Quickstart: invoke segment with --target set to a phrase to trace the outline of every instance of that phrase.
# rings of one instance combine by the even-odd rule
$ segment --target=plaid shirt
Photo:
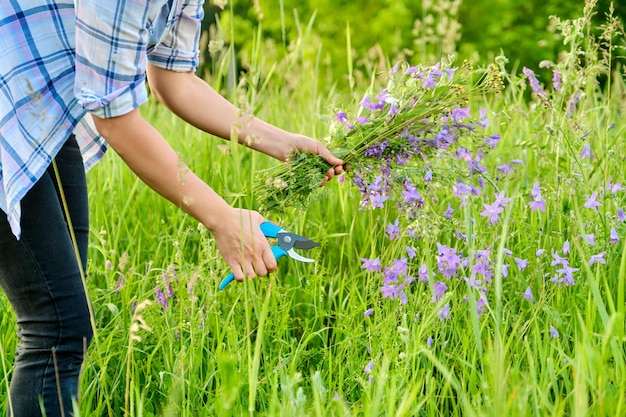
[[[96,132],[89,113],[105,118],[123,115],[143,104],[147,99],[145,74],[147,62],[172,71],[195,71],[198,64],[198,45],[204,0],[1,0],[0,5],[0,164],[0,208],[6,212],[14,234],[20,236],[20,201],[43,174],[58,151],[72,132],[76,134],[87,170],[100,160],[106,149],[106,143]]]

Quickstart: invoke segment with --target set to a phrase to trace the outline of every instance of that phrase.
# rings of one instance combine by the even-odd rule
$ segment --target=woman
[[[154,96],[181,118],[203,131],[228,139],[236,123],[239,142],[284,162],[291,150],[304,150],[318,154],[330,164],[326,180],[342,172],[342,161],[331,154],[319,141],[279,129],[256,118],[239,120],[239,111],[194,74],[198,61],[198,43],[204,0],[116,0],[15,0],[0,2],[0,44],[3,52],[0,66],[0,282],[17,316],[19,343],[10,387],[9,414],[20,416],[41,416],[40,401],[48,416],[71,415],[72,401],[77,398],[80,367],[93,333],[83,281],[89,228],[87,198],[84,172],[101,158],[108,143],[143,181],[198,220],[212,232],[219,250],[238,280],[265,275],[276,268],[276,262],[259,226],[264,220],[260,213],[231,207],[181,162],[167,142],[141,115],[138,107],[147,100],[146,81]]]

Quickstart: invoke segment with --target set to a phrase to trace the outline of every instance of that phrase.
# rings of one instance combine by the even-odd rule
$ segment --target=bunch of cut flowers
[[[488,149],[493,148],[499,139],[498,135],[486,135],[487,122],[485,111],[470,112],[470,101],[473,96],[502,91],[503,85],[497,68],[494,63],[486,69],[475,70],[467,61],[459,68],[441,63],[427,67],[413,66],[403,62],[393,67],[384,77],[387,84],[378,91],[365,95],[356,107],[353,117],[341,109],[337,111],[325,144],[337,156],[352,167],[348,174],[360,191],[362,206],[368,208],[382,208],[386,202],[395,202],[411,211],[419,209],[424,202],[414,178],[418,176],[427,184],[433,180],[433,170],[437,167],[436,179],[443,181],[458,176],[450,171],[446,161],[453,159],[465,166],[469,174],[484,171],[481,161]],[[329,166],[319,156],[302,152],[291,155],[290,162],[262,171],[254,189],[260,201],[260,210],[267,213],[278,213],[289,207],[306,208],[324,192],[320,187]]]

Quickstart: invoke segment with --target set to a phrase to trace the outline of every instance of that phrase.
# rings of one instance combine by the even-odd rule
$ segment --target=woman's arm
[[[238,280],[257,275],[263,276],[277,266],[268,244],[259,227],[264,219],[259,213],[232,208],[207,185],[189,170],[165,140],[140,114],[138,107],[147,100],[145,80],[150,34],[147,28],[148,20],[157,18],[161,11],[160,2],[104,2],[97,0],[76,0],[76,64],[75,93],[80,104],[91,112],[99,132],[137,175],[152,188],[196,218],[212,232],[219,250]],[[202,1],[187,1],[186,9],[157,51],[153,51],[153,58],[172,70],[193,71],[197,64],[197,45],[202,8]]]
[[[96,128],[107,140],[109,144],[138,176],[149,186],[202,223],[213,233],[220,252],[232,270],[237,280],[241,280],[246,277],[263,276],[276,269],[276,261],[267,242],[260,229],[260,225],[264,220],[260,214],[253,211],[234,209],[189,169],[165,140],[148,122],[143,119],[138,108],[124,115],[110,118],[94,117]]]
[[[225,139],[230,139],[233,126],[237,126],[238,140],[242,144],[285,162],[291,152],[295,150],[311,152],[319,155],[327,161],[330,167],[325,178],[330,179],[335,175],[343,172],[343,162],[335,156],[320,142],[305,136],[291,133],[251,116],[242,115],[240,110],[218,93],[207,83],[190,72],[176,72],[163,69],[148,63],[147,71],[149,84],[155,97],[181,118],[189,123],[202,130]]]

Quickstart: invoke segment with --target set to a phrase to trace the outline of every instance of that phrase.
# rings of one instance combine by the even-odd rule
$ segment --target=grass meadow
[[[282,258],[271,277],[233,284],[218,292],[219,281],[230,272],[217,251],[211,236],[192,219],[141,183],[112,151],[89,174],[92,232],[87,280],[95,314],[96,335],[85,362],[78,414],[85,416],[605,416],[626,416],[626,265],[625,96],[622,67],[613,64],[621,50],[588,35],[588,14],[571,23],[563,55],[550,66],[561,78],[536,85],[523,67],[539,71],[538,62],[516,63],[496,57],[505,89],[498,94],[471,96],[470,110],[475,115],[483,108],[489,121],[486,132],[502,138],[482,159],[486,171],[468,177],[450,177],[464,160],[445,155],[431,166],[434,180],[425,183],[420,165],[412,172],[425,200],[420,216],[406,218],[392,202],[379,209],[363,209],[359,192],[349,177],[329,182],[322,196],[304,211],[295,209],[267,218],[322,244],[306,254],[317,260],[309,265]],[[284,128],[324,139],[337,108],[358,102],[378,82],[377,73],[361,78],[348,74],[331,84],[320,83],[321,62],[309,49],[306,29],[299,42],[277,61],[263,59],[261,39],[249,73],[230,98],[247,111]],[[259,172],[278,163],[238,145],[213,138],[185,124],[153,100],[141,110],[196,173],[236,207],[259,208],[254,192]],[[2,298],[0,322],[3,372],[0,396],[4,404],[16,337],[8,303]],[[398,283],[404,282],[400,296],[382,291],[386,272],[399,265],[405,265]],[[221,87],[218,66],[212,82]]]

